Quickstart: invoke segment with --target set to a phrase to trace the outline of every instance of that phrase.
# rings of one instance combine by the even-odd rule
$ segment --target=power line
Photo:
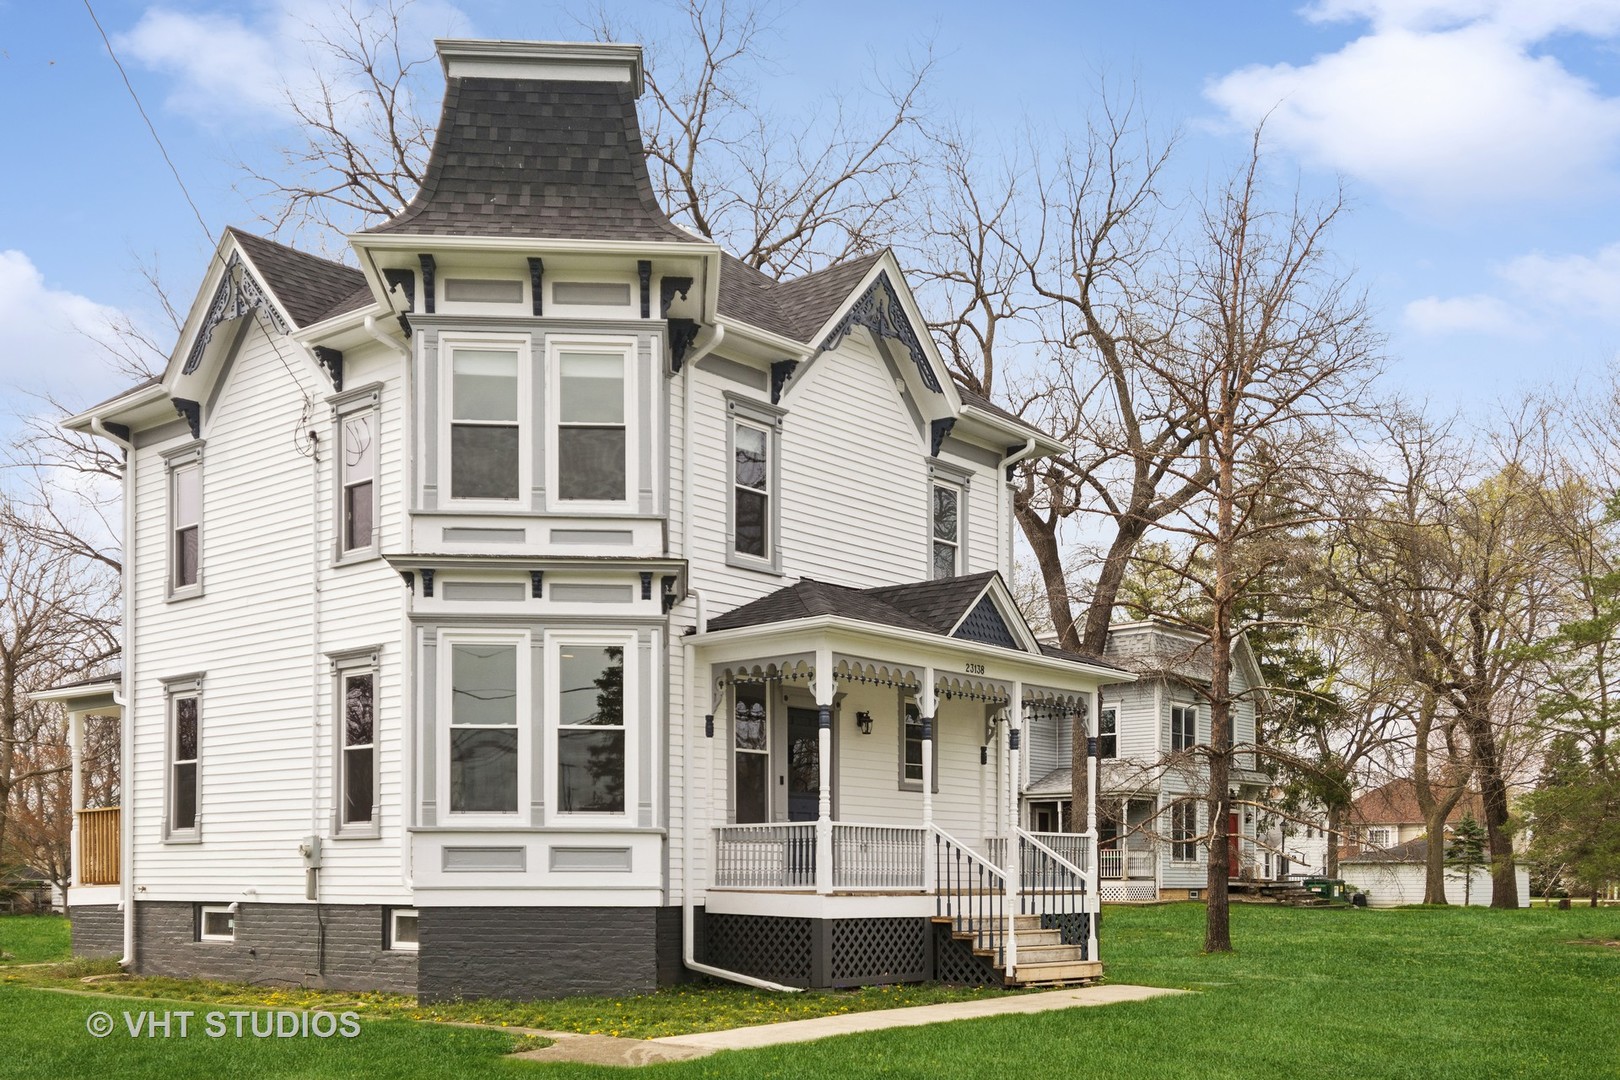
[[[104,43],[105,47],[161,154],[192,211],[199,225],[213,244],[215,239],[183,181],[179,172],[142,104],[129,78],[91,4],[91,0],[84,0],[84,5]]]

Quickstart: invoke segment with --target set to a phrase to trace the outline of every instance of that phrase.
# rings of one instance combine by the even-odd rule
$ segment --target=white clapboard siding
[[[312,831],[328,833],[331,811],[332,684],[323,653],[362,644],[383,646],[378,702],[398,701],[398,577],[379,563],[332,570],[331,428],[318,399],[331,391],[297,346],[282,338],[277,349],[256,325],[245,336],[203,431],[202,597],[171,603],[165,602],[167,493],[160,447],[138,452],[136,466],[135,589],[139,611],[132,650],[136,752],[130,787],[136,817],[135,880],[151,899],[252,896],[261,901],[302,899],[305,879],[297,842]],[[200,845],[162,842],[167,717],[162,679],[194,672],[204,673],[201,719]],[[390,887],[401,895],[398,718],[383,717],[383,787],[385,839],[327,851],[327,878],[344,897],[327,890],[324,899],[383,899]],[[383,521],[399,498],[399,482],[387,466],[400,460],[399,437],[385,420],[382,475]],[[305,393],[316,400],[312,416],[327,435],[318,464],[298,450]],[[314,625],[313,576],[318,564],[326,591],[322,625]]]

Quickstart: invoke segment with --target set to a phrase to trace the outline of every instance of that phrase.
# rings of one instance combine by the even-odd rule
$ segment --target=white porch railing
[[[816,822],[726,825],[715,829],[716,846],[714,887],[745,889],[816,889],[817,885]],[[926,886],[926,828],[901,827],[832,822],[832,860],[830,888],[834,890],[923,890]]]
[[[1122,880],[1154,877],[1154,854],[1150,851],[1123,851],[1115,849],[1099,851],[1099,874],[1102,879],[1111,880]]]
[[[1090,871],[1090,852],[1092,844],[1090,836],[1076,833],[1054,833],[1032,832],[1028,834],[1081,872]]]
[[[833,889],[921,890],[926,886],[925,853],[927,830],[921,827],[892,827],[834,822],[832,826],[833,852]]]
[[[715,828],[716,844],[714,886],[720,888],[769,889],[814,889],[816,885],[816,822],[730,825]]]

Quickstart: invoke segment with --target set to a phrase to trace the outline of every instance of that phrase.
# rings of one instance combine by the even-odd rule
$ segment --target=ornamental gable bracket
[[[226,264],[224,273],[198,331],[182,370],[183,375],[196,372],[217,326],[256,311],[262,312],[282,334],[290,333],[289,326],[268,298],[262,286],[248,270],[239,253],[233,250]]]
[[[839,322],[830,330],[817,349],[818,353],[836,348],[855,326],[865,327],[878,337],[897,341],[907,350],[925,387],[934,393],[943,393],[923,346],[886,272],[881,270],[871,284]]]

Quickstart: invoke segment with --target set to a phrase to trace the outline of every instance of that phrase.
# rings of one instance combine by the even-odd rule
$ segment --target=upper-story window
[[[1100,709],[1098,732],[1098,757],[1102,759],[1111,759],[1117,757],[1117,709],[1110,707]]]
[[[376,388],[370,388],[342,401],[334,407],[337,428],[336,481],[337,556],[340,560],[375,553],[377,546],[379,396]]]
[[[755,423],[740,420],[735,422],[733,433],[733,551],[739,554],[764,560],[770,558],[770,432]]]
[[[191,446],[168,458],[169,516],[170,521],[168,595],[172,598],[194,595],[201,592],[201,553],[202,487],[200,446]]]
[[[450,351],[451,390],[449,487],[452,500],[517,500],[522,492],[524,434],[520,418],[525,380],[518,347],[453,346]]]
[[[780,570],[780,554],[778,548],[780,509],[778,504],[781,409],[743,396],[726,394],[730,425],[728,436],[728,477],[731,491],[728,506],[728,564],[755,569]]]
[[[962,503],[963,489],[957,485],[936,480],[932,483],[931,510],[931,574],[934,579],[952,577],[962,573],[961,560]]]
[[[554,502],[578,504],[582,510],[597,506],[620,509],[628,502],[630,490],[630,463],[633,459],[633,432],[627,421],[632,409],[632,372],[633,342],[594,342],[574,340],[551,343],[547,354],[551,371],[550,403],[549,487]]]
[[[1171,715],[1170,748],[1173,753],[1190,749],[1197,743],[1197,709],[1193,706],[1178,706],[1172,706]]]

